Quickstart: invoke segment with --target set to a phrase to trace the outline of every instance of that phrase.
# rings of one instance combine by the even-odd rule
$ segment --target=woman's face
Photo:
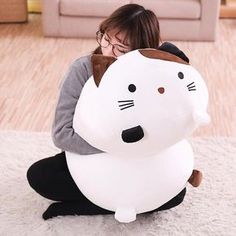
[[[109,56],[118,57],[130,51],[130,47],[124,42],[125,38],[125,33],[124,35],[121,31],[117,34],[116,35],[117,31],[110,31],[103,34],[101,41],[101,46],[102,54],[105,56]]]

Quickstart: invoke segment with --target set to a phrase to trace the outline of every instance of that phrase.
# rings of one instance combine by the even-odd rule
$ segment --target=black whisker
[[[188,87],[194,84],[196,82],[193,82],[189,84],[186,86]]]
[[[117,101],[120,102],[133,102],[135,100],[120,100],[122,101]]]
[[[196,87],[195,82],[191,82],[191,83],[187,85],[188,90],[191,91],[196,91]]]
[[[188,89],[196,88],[196,86],[190,86],[192,87],[188,87]]]
[[[120,110],[123,110],[131,107],[135,105],[133,104],[131,105],[130,105],[126,107],[121,108]]]
[[[119,107],[130,105],[134,105],[133,101],[132,103],[128,103],[119,105]]]

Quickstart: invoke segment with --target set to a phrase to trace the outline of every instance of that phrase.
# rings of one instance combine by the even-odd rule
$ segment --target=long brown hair
[[[108,32],[110,30],[117,30],[116,36],[120,32],[125,33],[125,38],[124,43],[127,43],[129,40],[129,46],[131,50],[143,48],[158,48],[161,40],[160,37],[160,31],[159,22],[156,15],[150,10],[145,9],[143,6],[136,4],[128,4],[122,6],[115,11],[106,19],[101,23],[98,30],[102,33]],[[102,54],[100,46],[94,50],[94,54]]]

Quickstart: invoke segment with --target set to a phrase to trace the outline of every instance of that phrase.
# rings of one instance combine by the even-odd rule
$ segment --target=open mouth
[[[140,126],[135,126],[137,127],[133,127],[129,129],[127,129],[122,131],[122,140],[127,143],[131,143],[136,142],[140,140],[144,137],[144,133],[142,127]]]

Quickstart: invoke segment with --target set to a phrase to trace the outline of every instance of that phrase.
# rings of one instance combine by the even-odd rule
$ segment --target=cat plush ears
[[[97,86],[98,87],[101,80],[103,76],[103,75],[107,69],[113,62],[117,60],[115,57],[108,56],[104,56],[101,54],[93,54],[91,58],[93,74],[94,79],[95,83]]]
[[[179,48],[172,44],[168,42],[164,42],[158,49],[159,50],[153,49],[139,49],[139,51],[143,56],[154,59],[159,59],[164,60],[171,61],[183,64],[189,64],[189,60],[188,58]]]
[[[189,58],[177,47],[169,42],[164,42],[158,49],[162,51],[164,51],[172,54],[180,58],[186,62],[189,63]]]
[[[189,64],[189,60],[187,56],[180,50],[174,45],[168,42],[164,42],[158,49],[145,48],[147,49],[139,49],[139,51],[143,56],[154,59],[159,59],[164,60],[171,61],[183,64]],[[93,54],[91,58],[93,71],[93,75],[95,83],[98,87],[103,75],[107,69],[111,64],[117,60],[115,57],[108,56],[104,56],[100,54]]]

